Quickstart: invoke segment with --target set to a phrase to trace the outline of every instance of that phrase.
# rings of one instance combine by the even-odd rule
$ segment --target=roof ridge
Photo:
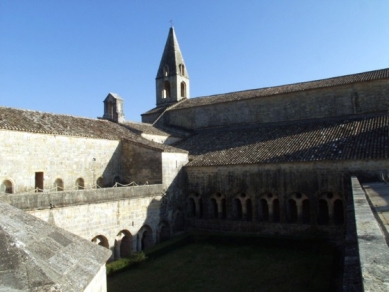
[[[285,84],[272,86],[256,88],[243,90],[234,91],[206,96],[195,97],[197,98],[201,98],[206,97],[204,98],[215,96],[228,94],[233,93],[246,92],[253,91],[276,88],[301,84],[305,84],[323,81],[328,80],[333,80],[354,76],[363,75],[375,72],[386,71],[389,73],[389,68],[384,68],[380,69],[368,71],[356,73],[343,75],[332,77],[317,79],[312,80]],[[388,77],[384,77],[374,78],[373,80],[383,79],[385,78],[389,78],[389,75]],[[354,82],[358,82],[359,81],[354,81]]]
[[[0,106],[0,108],[19,111],[28,112],[32,112],[41,114],[45,114],[59,116],[71,117],[74,118],[83,119],[97,121],[107,121],[107,120],[96,118],[85,117],[72,115],[60,113],[47,112],[43,111],[26,109],[17,108],[4,106]]]

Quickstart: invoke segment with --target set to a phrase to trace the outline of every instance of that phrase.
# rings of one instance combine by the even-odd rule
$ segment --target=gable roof
[[[360,73],[312,81],[279,86],[248,90],[200,97],[185,100],[174,107],[167,109],[167,111],[171,111],[188,108],[203,106],[219,103],[243,100],[261,97],[267,97],[276,95],[308,90],[324,88],[355,83],[389,78],[389,68],[384,69]]]
[[[228,128],[201,132],[174,145],[190,152],[190,163],[186,166],[206,166],[248,164],[258,163],[263,164],[297,162],[370,159],[389,159],[389,119],[387,113],[379,115],[364,117],[344,118],[337,120],[318,120],[302,122],[267,125],[258,125],[245,128],[238,128],[234,129]]]
[[[120,140],[125,139],[152,148],[168,152],[187,152],[180,149],[150,141],[131,131],[121,124],[101,119],[96,119],[84,118],[66,115],[48,113],[44,112],[26,110],[4,107],[0,107],[0,129],[35,133],[59,135],[91,138],[113,140]]]
[[[110,98],[116,99],[123,100],[118,94],[110,92],[104,100],[105,101],[109,99]]]
[[[0,291],[84,291],[111,254],[111,251],[81,238],[53,225],[47,223],[10,205],[0,202],[0,211],[2,215],[0,222],[0,253],[1,257],[0,272]]]

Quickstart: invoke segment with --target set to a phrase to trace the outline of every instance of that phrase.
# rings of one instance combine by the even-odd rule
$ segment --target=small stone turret
[[[113,93],[109,93],[107,97],[105,98],[104,103],[104,112],[103,119],[105,119],[118,123],[123,123],[125,120],[123,110],[123,99],[117,94]]]
[[[179,101],[183,99],[189,98],[189,78],[179,45],[173,27],[171,27],[168,36],[156,78],[156,100],[157,106],[165,106]]]

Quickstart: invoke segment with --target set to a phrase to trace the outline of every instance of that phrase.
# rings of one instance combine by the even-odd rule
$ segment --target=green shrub
[[[106,265],[106,272],[108,276],[110,276],[122,271],[123,271],[136,266],[150,258],[154,258],[160,256],[187,244],[190,242],[191,238],[187,235],[181,235],[170,240],[151,247],[144,252],[143,251],[134,253],[129,257],[120,259],[116,261],[111,262]]]
[[[106,272],[108,276],[112,275],[116,273],[127,269],[134,266],[139,265],[139,264],[147,259],[145,254],[142,252],[138,252],[131,255],[131,256],[127,258],[123,258],[119,260],[111,262],[106,265]]]

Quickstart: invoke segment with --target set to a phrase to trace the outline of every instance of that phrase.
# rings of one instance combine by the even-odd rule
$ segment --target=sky
[[[141,114],[156,106],[155,79],[170,26],[173,24],[190,79],[190,94],[192,98],[208,95],[308,81],[380,69],[389,67],[389,0],[329,0],[323,1],[291,0],[198,0],[194,1],[184,0],[68,0],[64,1],[42,0],[0,0],[0,106],[10,107],[92,118],[102,117],[103,113],[103,101],[109,92],[118,93],[124,100],[124,111],[126,120],[141,121]]]

